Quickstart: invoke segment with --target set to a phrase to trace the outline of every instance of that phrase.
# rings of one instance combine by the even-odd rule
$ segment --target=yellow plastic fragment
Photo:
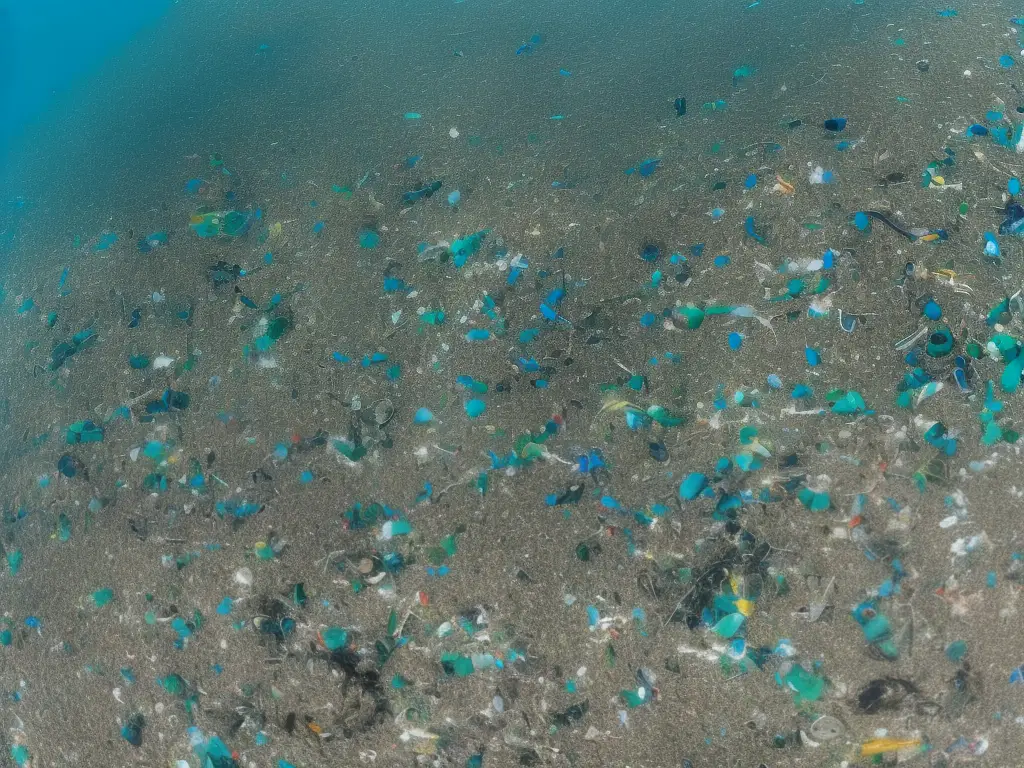
[[[921,739],[908,739],[876,738],[861,745],[860,757],[870,757],[909,748],[917,747],[922,744]]]
[[[734,603],[737,611],[744,616],[750,617],[756,604],[753,601],[745,599],[737,599]]]

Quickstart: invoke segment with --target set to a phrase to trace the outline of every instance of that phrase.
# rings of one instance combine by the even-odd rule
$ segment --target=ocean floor
[[[676,3],[528,4],[353,4],[342,12],[302,1],[180,6],[27,131],[5,167],[0,320],[0,468],[4,492],[0,546],[0,765],[309,768],[316,766],[698,766],[1013,765],[1024,741],[1020,442],[1024,312],[1020,205],[1023,44],[1007,3],[952,7],[788,0],[716,4],[699,14]]]

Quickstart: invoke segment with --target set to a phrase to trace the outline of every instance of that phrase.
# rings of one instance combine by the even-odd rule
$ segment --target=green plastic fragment
[[[737,612],[728,614],[718,621],[715,625],[711,627],[711,632],[725,639],[729,639],[736,635],[745,622],[746,618],[742,613]]]
[[[364,229],[360,231],[358,240],[361,248],[366,249],[372,249],[376,248],[380,241],[380,235],[375,231],[368,229]]]
[[[287,316],[277,316],[267,326],[265,335],[273,341],[276,341],[283,337],[292,327],[292,322]]]
[[[66,435],[66,442],[70,444],[83,443],[102,442],[104,438],[104,429],[90,420],[84,420],[75,423],[69,426]]]
[[[945,326],[938,327],[930,334],[926,347],[926,353],[930,356],[936,358],[943,357],[951,353],[954,342],[954,338],[952,333],[949,328]]]
[[[685,319],[687,328],[693,330],[699,329],[705,319],[705,311],[691,304],[688,304],[676,311]]]
[[[330,627],[319,633],[325,647],[332,652],[347,645],[348,635],[344,629],[338,627]]]
[[[813,512],[820,512],[827,511],[831,506],[831,499],[829,493],[815,491],[807,487],[803,487],[798,494],[798,498],[807,509]]]
[[[184,696],[187,691],[188,685],[186,681],[179,675],[174,672],[168,675],[157,679],[157,683],[168,693],[175,696]]]
[[[194,233],[201,238],[226,237],[238,237],[245,234],[251,222],[250,216],[246,213],[234,210],[222,211],[201,210],[191,217],[190,226]]]
[[[794,700],[796,704],[815,701],[821,697],[825,689],[825,681],[821,678],[808,671],[798,664],[785,662],[776,674],[776,682],[787,687],[794,693]]]
[[[261,560],[272,560],[274,557],[274,552],[272,547],[265,542],[262,541],[257,543],[254,549],[257,558]]]
[[[93,592],[91,596],[93,602],[97,608],[103,608],[114,599],[114,591],[110,588],[102,588]]]
[[[447,674],[462,677],[468,676],[474,671],[473,662],[469,657],[454,653],[447,652],[442,654],[441,661],[443,668]]]
[[[6,557],[8,567],[12,576],[17,574],[21,567],[23,560],[23,553],[19,550],[12,550],[6,553]]]
[[[1000,427],[993,421],[989,421],[986,425],[981,440],[982,444],[987,445],[992,445],[999,441],[1003,437],[1003,433]]]
[[[832,406],[832,412],[838,414],[853,414],[866,410],[866,404],[860,392],[852,391],[847,392],[834,402]]]
[[[655,422],[664,427],[672,427],[677,426],[684,421],[681,417],[674,416],[666,409],[662,406],[658,405],[652,405],[646,410],[647,415]]]
[[[729,315],[738,308],[733,305],[712,305],[706,307],[704,311],[707,316]]]
[[[1000,381],[1001,386],[1004,392],[1011,393],[1016,392],[1020,384],[1022,375],[1024,372],[1024,355],[1019,355],[1009,362],[1004,369]]]
[[[1001,360],[1005,362],[1011,361],[1019,355],[1020,347],[1018,340],[1012,335],[1004,333],[997,333],[991,338],[990,343],[999,351]]]
[[[960,663],[966,655],[967,651],[967,645],[965,641],[961,640],[957,640],[948,644],[945,650],[946,656],[951,662]]]
[[[643,695],[636,689],[625,689],[620,692],[620,696],[625,703],[630,708],[635,708],[644,704],[648,701],[647,697],[649,694]],[[646,689],[640,689],[645,691],[646,694]]]
[[[10,753],[15,765],[21,768],[26,768],[28,767],[31,756],[29,749],[23,745],[18,744],[10,746]]]
[[[72,532],[72,522],[66,513],[61,512],[59,516],[58,527],[58,537],[61,542],[66,542],[71,538]]]

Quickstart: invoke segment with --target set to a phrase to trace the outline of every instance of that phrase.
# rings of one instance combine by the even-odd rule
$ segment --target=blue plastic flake
[[[486,403],[479,399],[474,398],[467,401],[464,407],[466,412],[469,417],[474,419],[482,415],[486,409]]]
[[[757,182],[757,175],[754,173],[750,173],[746,178],[744,183],[745,189],[752,189],[756,186]]]
[[[842,132],[846,127],[848,118],[840,117],[838,118],[829,118],[824,121],[823,126],[826,130],[834,132]]]
[[[791,395],[793,399],[807,399],[813,395],[812,389],[808,386],[803,384],[799,384],[794,387]]]
[[[649,262],[656,262],[660,256],[660,250],[658,246],[652,243],[647,243],[642,247],[640,255],[642,260]]]
[[[1015,178],[1010,178],[1007,184],[1007,189],[1009,194],[1013,196],[1019,195],[1021,191],[1021,183],[1019,179]]]
[[[808,365],[815,368],[820,362],[820,353],[815,349],[809,346],[805,347],[805,355]]]
[[[651,326],[657,321],[657,316],[653,312],[648,312],[641,316],[640,321],[640,325],[645,328]]]
[[[856,228],[860,231],[868,231],[870,227],[870,218],[864,211],[859,211],[855,213],[853,221]]]
[[[1012,68],[1015,63],[1013,57],[1007,54],[999,56],[999,63],[1001,67],[1006,68]]]
[[[728,336],[728,344],[730,348],[735,351],[741,348],[743,341],[743,335],[737,332],[731,332]]]
[[[695,472],[690,474],[680,483],[679,494],[681,499],[686,500],[694,500],[702,493],[707,486],[708,480],[704,474]]]

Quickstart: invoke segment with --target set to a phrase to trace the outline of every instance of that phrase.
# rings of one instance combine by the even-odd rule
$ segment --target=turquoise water
[[[1020,575],[1016,516],[1022,324],[1019,218],[1020,37],[1009,6],[789,0],[753,2],[220,2],[5,7],[0,298],[0,692],[5,697],[0,764],[225,766],[866,764],[874,750],[924,763],[940,755],[1013,762],[1023,647],[1013,619]]]

